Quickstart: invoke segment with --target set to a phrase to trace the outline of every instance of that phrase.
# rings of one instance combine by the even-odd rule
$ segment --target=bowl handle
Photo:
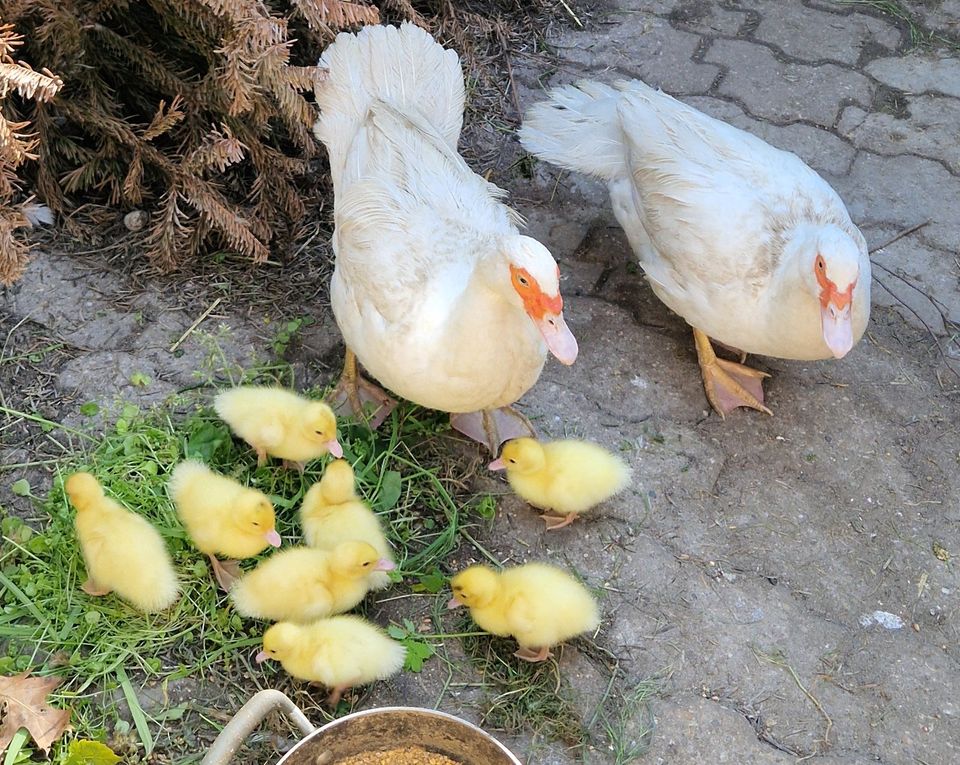
[[[305,736],[313,732],[315,728],[296,705],[286,696],[278,690],[268,689],[259,692],[246,702],[222,730],[202,761],[200,765],[228,765],[236,752],[246,738],[263,720],[271,711],[280,710],[300,729]]]

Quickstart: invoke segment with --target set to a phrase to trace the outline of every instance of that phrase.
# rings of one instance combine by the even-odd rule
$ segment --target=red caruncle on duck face
[[[542,289],[540,284],[526,268],[510,264],[511,284],[521,300],[525,311],[540,331],[549,350],[562,363],[569,365],[575,362],[578,352],[578,346],[576,340],[565,323],[562,313],[563,301],[558,289],[555,295],[549,295]],[[559,284],[559,267],[557,267],[557,281]]]

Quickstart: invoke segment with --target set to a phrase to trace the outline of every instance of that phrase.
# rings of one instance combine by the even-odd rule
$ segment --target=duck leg
[[[239,562],[235,560],[219,561],[215,555],[208,554],[214,576],[223,591],[228,592],[236,580],[241,574]]]
[[[522,647],[514,653],[514,656],[528,662],[535,663],[544,661],[553,656],[548,646],[543,646],[537,650]]]
[[[578,513],[570,513],[564,516],[550,513],[545,513],[540,516],[545,522],[547,531],[561,529],[571,524],[578,517]]]
[[[113,591],[109,588],[105,588],[95,582],[92,578],[88,578],[81,586],[82,591],[91,596],[96,597],[104,596]]]
[[[717,357],[707,335],[694,327],[694,337],[706,395],[713,408],[724,418],[730,412],[739,407],[749,407],[773,415],[763,402],[762,378],[769,377],[769,374],[744,365]]]
[[[367,380],[359,372],[356,356],[348,347],[345,352],[343,370],[337,386],[330,395],[330,402],[337,415],[350,415],[366,419],[370,428],[376,430],[397,405],[397,401],[388,395],[383,389]],[[365,413],[366,404],[374,403],[374,407],[368,419]]]
[[[495,458],[498,454],[500,446],[503,442],[516,438],[537,435],[531,423],[522,413],[511,407],[503,407],[499,409],[467,413],[451,413],[450,418],[451,427],[486,447]]]

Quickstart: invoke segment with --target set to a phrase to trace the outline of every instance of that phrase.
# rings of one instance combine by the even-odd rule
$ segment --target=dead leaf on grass
[[[108,747],[102,743],[90,740],[81,740],[70,743],[66,765],[114,765],[122,760]]]
[[[932,545],[932,552],[937,559],[943,562],[948,562],[950,558],[950,554],[948,550],[938,542],[934,541]]]
[[[0,753],[5,752],[19,728],[26,729],[38,747],[45,752],[69,727],[70,711],[53,708],[46,705],[46,699],[49,693],[60,684],[61,680],[55,677],[30,677],[27,672],[19,675],[0,677]]]

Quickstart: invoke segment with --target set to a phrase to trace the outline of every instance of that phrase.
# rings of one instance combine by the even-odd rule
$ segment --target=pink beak
[[[342,447],[337,439],[333,439],[325,443],[330,454],[332,454],[335,458],[339,459],[343,457],[343,451]]]
[[[266,661],[271,659],[270,655],[265,651],[261,650],[260,652],[256,654],[255,658],[255,662],[259,665]]]
[[[506,469],[506,464],[502,457],[493,461],[488,465],[488,469],[492,471],[498,471]]]
[[[852,302],[848,303],[842,310],[831,302],[821,309],[822,331],[824,340],[834,357],[838,359],[842,358],[849,352],[853,345],[852,324],[851,316],[852,310]]]
[[[461,607],[463,604],[458,601],[455,596],[448,601],[447,606],[447,610],[452,610]]]
[[[281,546],[282,541],[280,536],[275,529],[271,529],[265,536],[267,541],[272,546],[277,548]]]
[[[566,365],[573,365],[578,355],[578,343],[565,323],[562,312],[556,314],[546,313],[539,319],[533,321],[541,333],[550,352],[562,363]]]
[[[378,560],[374,567],[374,571],[382,572],[391,571],[396,569],[396,564],[388,559],[383,558],[383,559]]]

